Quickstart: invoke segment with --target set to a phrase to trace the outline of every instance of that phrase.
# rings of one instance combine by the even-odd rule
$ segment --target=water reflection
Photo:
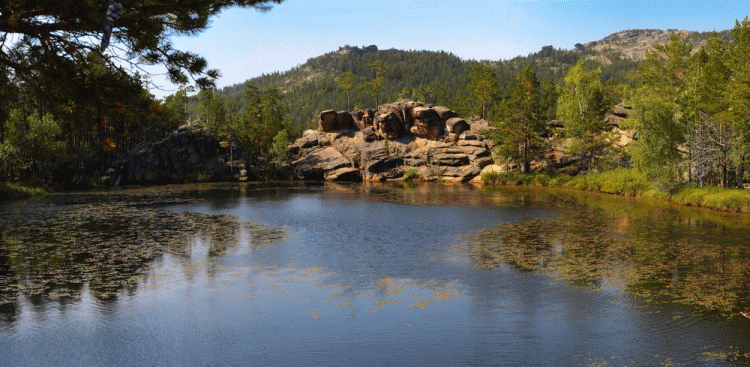
[[[99,301],[114,303],[121,294],[134,294],[148,273],[152,263],[167,253],[180,259],[186,273],[190,273],[191,255],[188,239],[209,244],[207,257],[214,261],[233,249],[240,243],[250,243],[255,250],[283,238],[283,230],[266,228],[260,224],[240,221],[230,216],[160,210],[155,207],[166,202],[178,203],[195,201],[193,199],[174,197],[170,191],[144,194],[63,196],[49,200],[21,202],[0,213],[0,223],[7,223],[0,230],[0,310],[5,322],[14,322],[17,312],[19,298],[23,297],[35,306],[42,306],[53,300],[63,309],[69,304],[80,300],[85,289]]]
[[[0,206],[0,354],[13,365],[205,365],[209,364],[242,365],[424,365],[602,365],[710,365],[739,358],[737,365],[748,364],[748,323],[733,317],[748,306],[749,232],[745,226],[661,207],[532,190],[492,190],[456,185],[343,184],[275,186],[235,184],[154,188],[72,195]]]
[[[557,219],[530,219],[500,225],[493,229],[480,231],[466,243],[471,257],[479,267],[492,268],[506,264],[523,271],[537,271],[577,284],[585,284],[601,289],[617,289],[626,291],[647,301],[664,303],[679,302],[693,307],[694,311],[703,314],[718,314],[724,317],[737,317],[741,311],[750,309],[750,241],[747,229],[733,228],[723,224],[683,218],[668,210],[652,212],[645,216],[614,215],[600,208],[574,204]]]

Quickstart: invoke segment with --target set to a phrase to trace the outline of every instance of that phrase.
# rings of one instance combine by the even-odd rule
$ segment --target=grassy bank
[[[0,182],[0,201],[7,200],[11,200],[22,199],[47,194],[49,191],[46,189],[40,187],[32,186],[21,184],[14,183]]]
[[[480,177],[485,184],[537,186],[565,188],[635,197],[643,197],[661,199],[688,206],[702,207],[733,212],[750,213],[750,190],[736,189],[729,189],[717,187],[701,187],[691,184],[681,184],[669,192],[659,191],[654,185],[635,169],[618,169],[610,171],[593,174],[575,176],[561,175],[552,175],[541,173],[524,174],[512,172],[506,173],[486,172]]]

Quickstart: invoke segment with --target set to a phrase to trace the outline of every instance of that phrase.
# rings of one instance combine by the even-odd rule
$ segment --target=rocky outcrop
[[[184,125],[165,139],[156,143],[148,142],[141,143],[134,148],[123,158],[113,163],[102,180],[104,184],[114,185],[137,184],[156,184],[182,182],[196,179],[200,177],[207,179],[217,179],[230,176],[230,165],[226,163],[223,150],[217,138],[204,133],[200,130],[192,130]]]
[[[406,172],[412,172],[423,180],[467,181],[477,176],[485,166],[493,163],[490,151],[492,144],[485,134],[493,128],[484,120],[476,118],[467,120],[459,118],[455,112],[445,107],[428,105],[418,102],[402,100],[397,102],[379,106],[376,111],[368,110],[345,112],[325,111],[320,114],[319,130],[307,130],[290,148],[294,158],[292,164],[298,177],[305,180],[356,181],[362,180],[369,181],[401,180]]]
[[[697,52],[702,46],[706,44],[707,37],[701,37],[700,33],[682,30],[635,29],[637,30],[628,30],[614,33],[600,40],[590,42],[583,44],[578,43],[573,47],[577,51],[589,51],[590,55],[585,58],[595,59],[605,64],[613,62],[607,54],[617,51],[621,57],[635,61],[641,61],[645,60],[647,51],[652,50],[655,45],[670,43],[670,38],[673,34],[677,34],[686,41],[694,45],[693,52]],[[592,55],[591,51],[595,51]]]

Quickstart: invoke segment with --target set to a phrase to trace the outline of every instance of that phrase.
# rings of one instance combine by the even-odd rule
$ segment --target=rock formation
[[[223,151],[217,138],[203,133],[202,130],[191,130],[187,126],[183,126],[165,139],[157,143],[147,142],[141,143],[134,148],[123,158],[113,163],[102,180],[106,184],[113,185],[136,184],[156,184],[181,182],[198,179],[199,175],[211,180],[229,176],[231,171],[224,156],[227,152]]]
[[[423,180],[468,181],[477,176],[485,166],[493,163],[490,152],[491,142],[485,135],[491,128],[486,121],[479,119],[463,120],[453,111],[445,107],[428,105],[418,102],[403,100],[379,106],[376,111],[366,110],[347,112],[324,111],[320,115],[319,130],[307,130],[290,148],[294,158],[292,164],[298,177],[307,180],[318,180],[377,181],[402,179],[405,173],[411,171]]]

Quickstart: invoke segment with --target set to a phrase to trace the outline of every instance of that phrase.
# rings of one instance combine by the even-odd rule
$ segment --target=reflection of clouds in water
[[[165,302],[165,294],[176,303],[195,303],[197,298],[215,297],[225,304],[239,302],[259,316],[301,321],[307,319],[311,320],[340,318],[357,319],[373,313],[390,312],[401,314],[406,310],[413,309],[440,311],[445,305],[463,296],[457,282],[440,283],[434,280],[423,281],[414,279],[386,277],[376,278],[365,284],[341,284],[341,278],[334,272],[318,267],[277,266],[241,264],[231,257],[243,256],[240,250],[220,258],[212,258],[205,256],[194,256],[187,265],[183,260],[166,254],[158,266],[153,266],[149,276],[143,281],[136,296],[146,303],[156,301]],[[193,246],[193,252],[199,252],[199,242]],[[203,252],[208,251],[208,246],[202,245]]]

